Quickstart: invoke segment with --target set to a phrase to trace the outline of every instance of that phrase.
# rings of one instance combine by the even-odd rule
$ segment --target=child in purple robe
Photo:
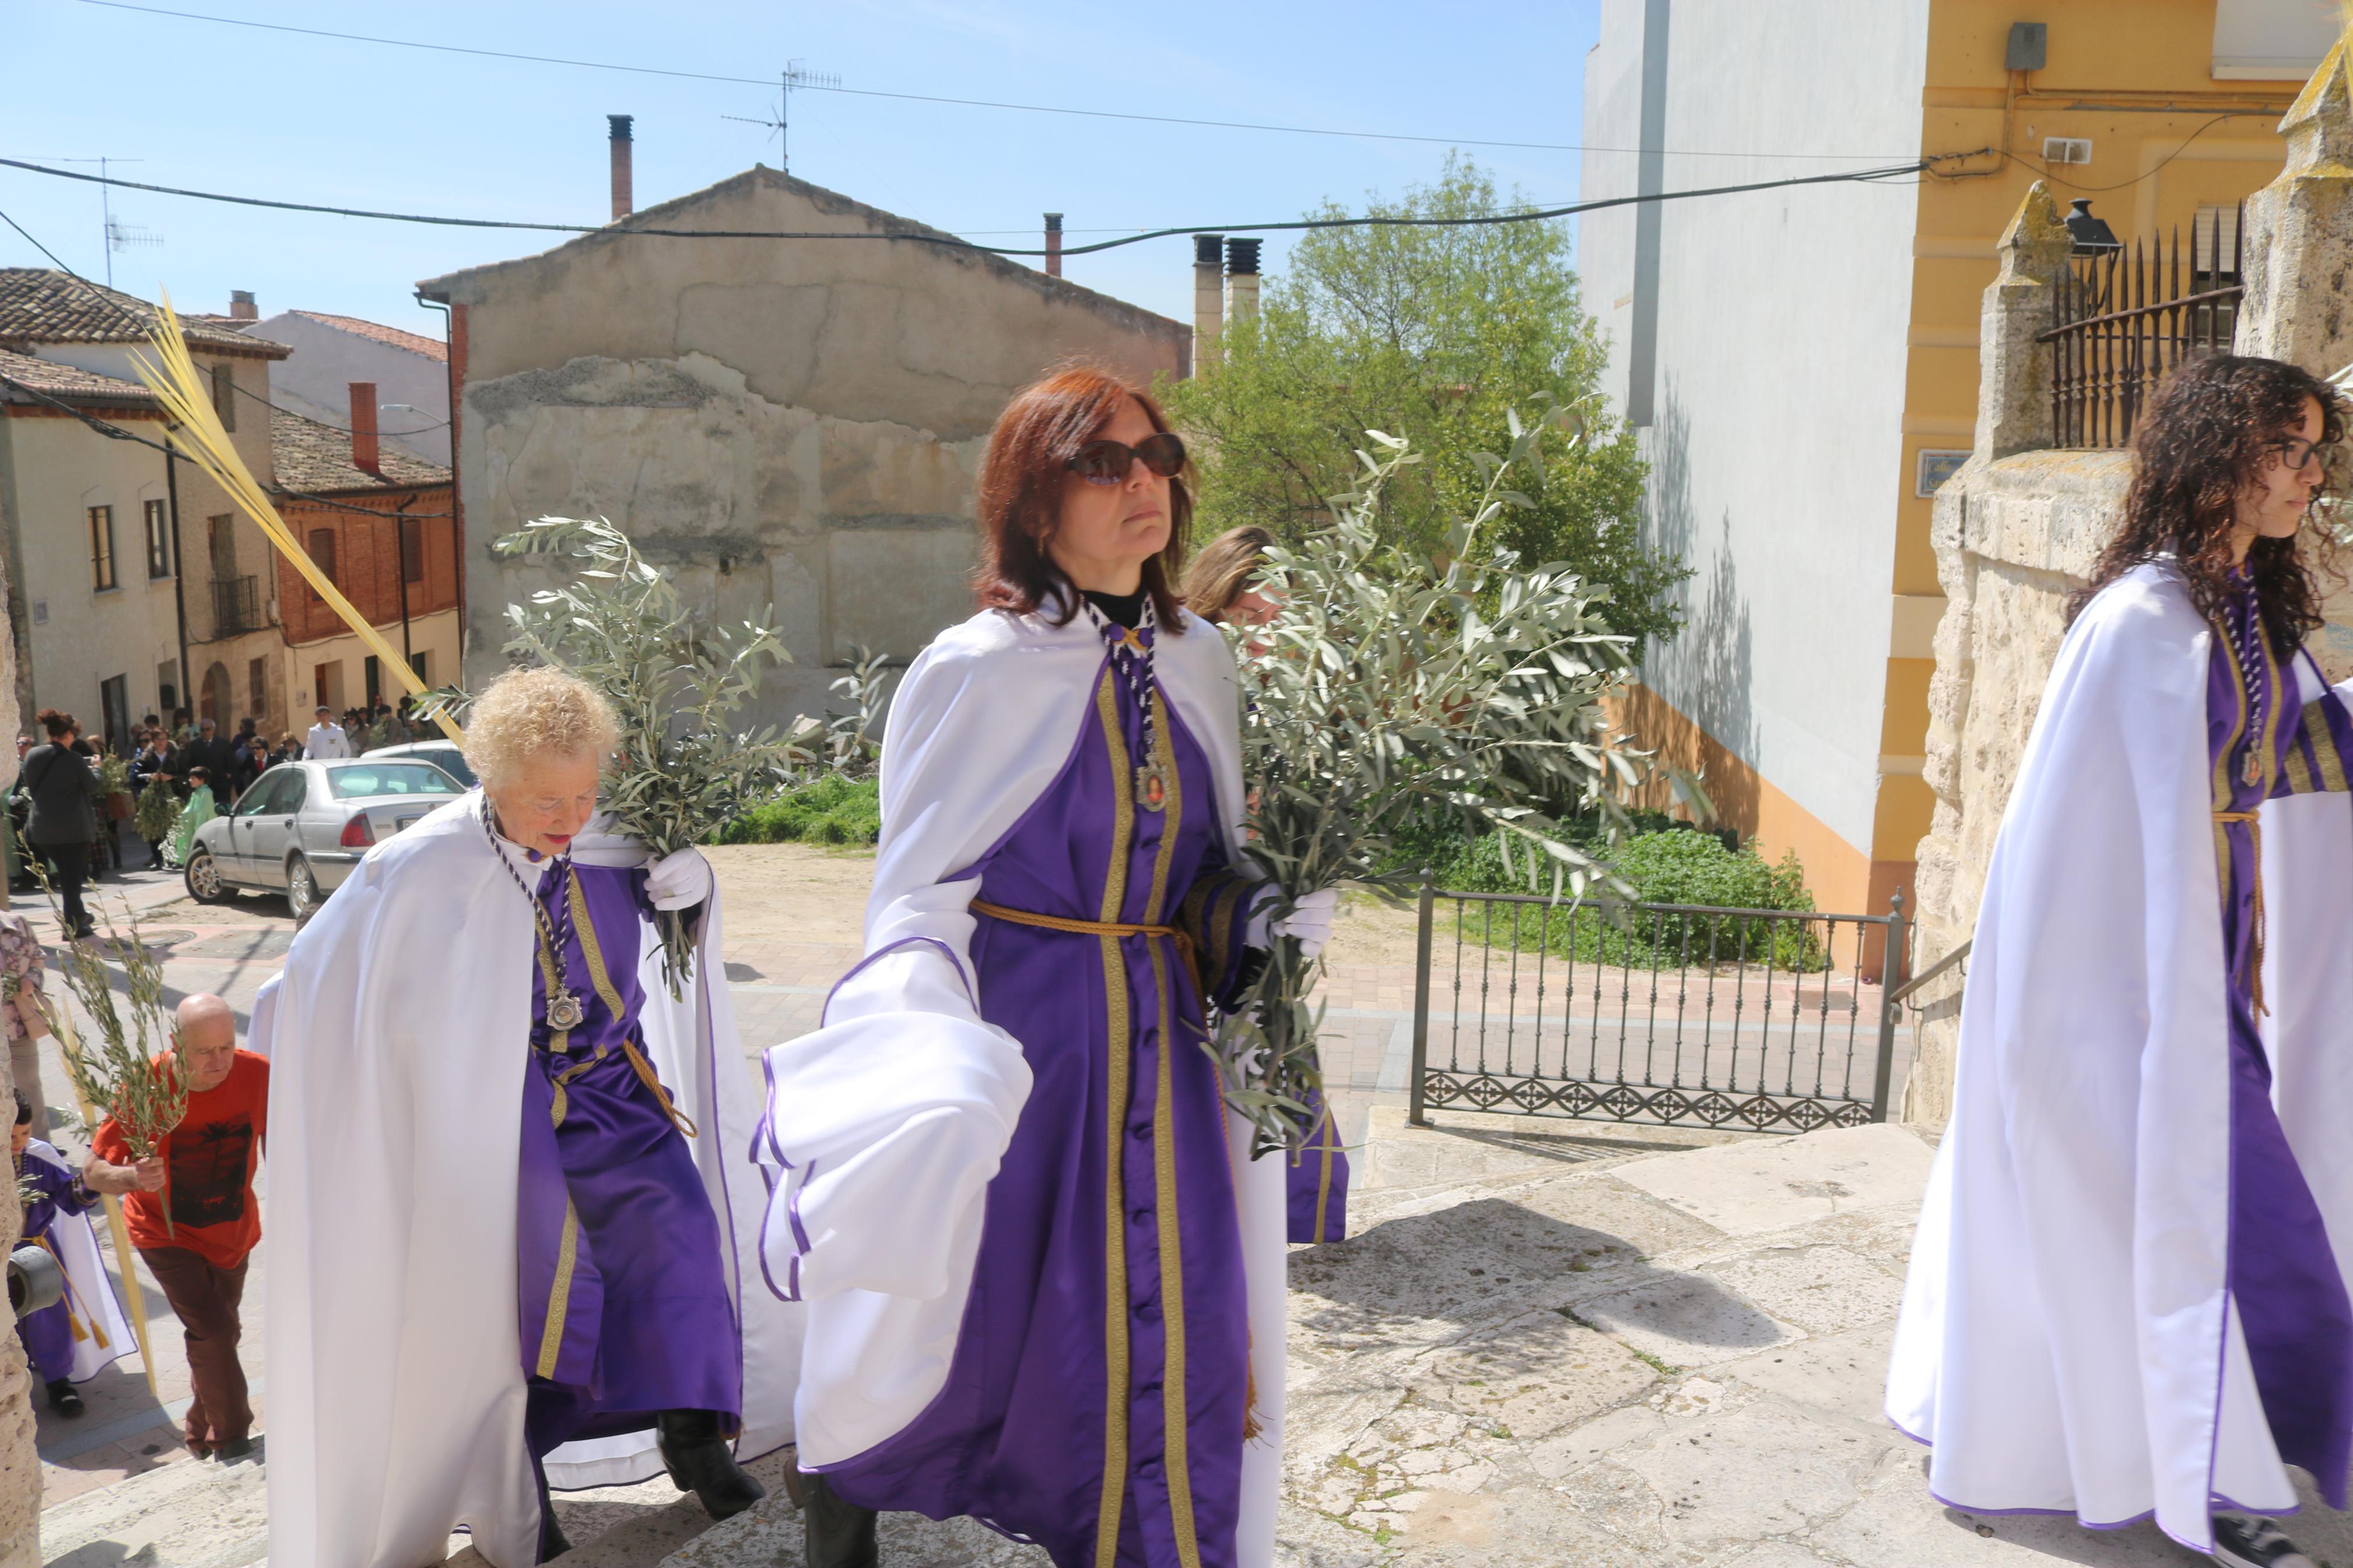
[[[16,1120],[12,1134],[12,1162],[24,1213],[19,1246],[47,1245],[50,1229],[59,1217],[81,1215],[97,1202],[69,1170],[58,1163],[28,1155],[33,1131],[33,1109],[29,1098],[20,1090],[15,1093]],[[44,1384],[50,1408],[64,1417],[82,1415],[85,1405],[72,1380],[74,1339],[93,1331],[86,1322],[78,1326],[69,1289],[68,1298],[17,1319],[16,1326],[36,1379]]]

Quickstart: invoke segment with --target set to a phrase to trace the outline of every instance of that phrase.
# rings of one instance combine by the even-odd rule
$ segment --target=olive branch
[[[1266,624],[1229,626],[1242,689],[1241,766],[1251,801],[1241,857],[1276,886],[1271,917],[1279,921],[1309,892],[1351,885],[1398,902],[1421,876],[1418,868],[1386,868],[1395,834],[1416,819],[1448,812],[1499,836],[1506,864],[1557,895],[1624,894],[1600,861],[1568,837],[1561,814],[1597,818],[1613,840],[1630,826],[1621,795],[1664,770],[1615,732],[1603,703],[1627,679],[1631,641],[1607,624],[1608,597],[1563,564],[1530,564],[1487,535],[1504,510],[1534,504],[1507,482],[1517,469],[1542,479],[1541,439],[1549,428],[1584,439],[1580,407],[1546,402],[1533,423],[1508,410],[1511,441],[1504,456],[1479,455],[1487,481],[1473,514],[1452,524],[1431,556],[1381,542],[1377,526],[1384,485],[1418,457],[1404,439],[1370,430],[1358,489],[1330,500],[1334,521],[1293,548],[1271,548],[1258,584],[1279,608]],[[1228,1102],[1255,1123],[1261,1152],[1298,1144],[1310,1130],[1309,1096],[1323,1084],[1315,1049],[1322,1009],[1307,1000],[1321,963],[1305,960],[1295,938],[1275,936],[1267,963],[1239,1004],[1220,1016],[1209,1048],[1220,1066]]]

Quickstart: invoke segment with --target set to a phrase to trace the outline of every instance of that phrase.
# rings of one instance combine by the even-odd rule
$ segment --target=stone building
[[[269,552],[268,541],[199,468],[136,442],[111,439],[90,418],[162,441],[163,414],[132,369],[156,313],[146,301],[46,268],[0,268],[0,346],[15,367],[0,383],[7,417],[0,420],[0,529],[6,542],[17,702],[26,716],[47,705],[72,710],[89,731],[122,742],[134,718],[185,706],[229,729],[248,712],[271,725],[283,722],[283,707],[254,707],[253,672],[277,667],[281,646],[268,603],[239,589]],[[188,351],[242,459],[265,482],[271,472],[268,368],[289,351],[202,317],[182,321]]]
[[[2084,581],[2120,510],[2131,468],[2124,451],[2056,448],[2052,406],[2052,290],[2070,266],[2071,237],[2048,187],[2035,185],[2001,239],[2000,276],[1983,295],[1980,354],[1984,367],[1972,456],[1936,497],[1934,541],[1947,605],[1937,629],[1925,778],[1936,797],[1932,829],[1918,847],[1918,958],[1923,968],[1958,953],[1971,937],[1995,838],[2065,626],[2067,600]],[[2237,352],[2287,359],[2327,375],[2353,365],[2353,79],[2340,41],[2280,122],[2286,168],[2247,204],[2246,267],[2233,345]],[[1905,1106],[1905,1120],[1936,1128],[1948,1120],[1963,960],[1926,982],[1920,1045]],[[2340,594],[2312,648],[2333,681],[2353,675],[2353,601]]]
[[[538,515],[604,515],[627,530],[696,605],[730,620],[774,609],[795,662],[765,683],[763,721],[823,710],[828,682],[859,645],[903,659],[970,609],[974,481],[986,432],[1012,392],[1059,361],[1091,359],[1142,382],[1187,371],[1191,328],[995,256],[941,243],[948,236],[782,174],[759,167],[542,254],[425,281],[420,296],[448,305],[469,683],[501,668],[504,608],[553,574],[491,555],[492,541]],[[646,227],[858,236],[844,239],[689,238],[638,235]]]
[[[1977,300],[1996,272],[1996,237],[2035,177],[2087,198],[2125,238],[2224,224],[2281,166],[2271,127],[2335,38],[2335,6],[2306,0],[2074,0],[2036,10],[1991,0],[1811,0],[1800,6],[1734,0],[1606,0],[1586,71],[1584,193],[1588,199],[1732,185],[1938,158],[1930,174],[1873,184],[1826,184],[1623,207],[1581,218],[1578,258],[1586,301],[1611,342],[1606,385],[1651,463],[1651,538],[1696,569],[1684,589],[1685,631],[1650,645],[1630,721],[1675,762],[1703,767],[1725,825],[1758,838],[1768,859],[1794,848],[1821,909],[1880,913],[1909,885],[1935,799],[1925,776],[1934,630],[1946,605],[1929,531],[1936,484],[1969,454],[1978,397]]]

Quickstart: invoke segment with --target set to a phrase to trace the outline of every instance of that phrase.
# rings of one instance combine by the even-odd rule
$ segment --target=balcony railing
[[[257,575],[216,580],[212,584],[215,634],[217,638],[265,629],[269,623]]]
[[[2218,208],[2195,224],[2186,255],[2179,231],[2129,246],[2111,244],[2076,255],[2054,290],[2052,325],[2039,337],[2052,347],[2052,408],[2054,445],[2061,447],[2121,447],[2127,443],[2140,410],[2158,382],[2187,359],[2201,353],[2230,351],[2243,289],[2239,225]]]

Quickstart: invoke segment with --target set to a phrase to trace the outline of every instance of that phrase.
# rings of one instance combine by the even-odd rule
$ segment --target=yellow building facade
[[[1610,0],[1587,76],[1587,142],[1655,149],[1644,160],[1588,158],[1588,197],[1819,173],[1900,153],[1936,161],[1905,200],[1877,183],[1665,205],[1646,237],[1630,218],[1588,226],[1579,241],[1588,300],[1613,340],[1613,391],[1647,442],[1658,514],[1682,504],[1690,522],[1655,530],[1696,569],[1686,631],[1707,653],[1668,646],[1650,660],[1626,715],[1641,738],[1703,773],[1723,825],[1754,837],[1768,859],[1796,851],[1820,909],[1879,912],[1909,886],[1934,800],[1923,778],[1935,629],[1944,606],[1929,531],[1934,485],[1967,456],[1976,429],[1979,300],[1995,275],[1997,239],[2036,179],[2063,200],[2083,197],[2127,247],[2179,236],[2185,265],[2205,257],[2192,227],[2217,237],[2228,267],[2239,204],[2282,167],[2276,123],[2337,35],[2335,7],[2310,0],[2074,0],[2037,9],[1984,0],[1771,6],[1780,40],[1732,5],[1699,0]],[[1778,297],[1800,326],[1752,349],[1745,323],[1724,317]],[[1719,424],[1748,416],[1778,426],[1770,446],[1723,437]],[[1699,257],[1711,246],[1740,253],[1711,293]],[[1681,314],[1698,310],[1717,323],[1714,342]]]

